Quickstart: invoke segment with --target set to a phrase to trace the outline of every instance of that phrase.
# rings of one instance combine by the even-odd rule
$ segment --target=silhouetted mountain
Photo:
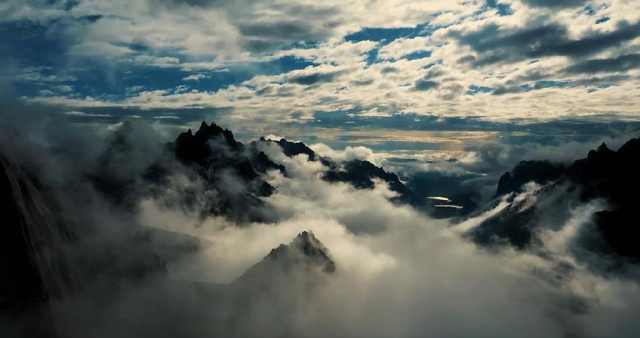
[[[603,210],[597,213],[595,218],[596,224],[606,240],[617,253],[640,261],[640,246],[637,245],[637,241],[640,237],[640,216],[637,211],[640,187],[640,139],[631,139],[616,152],[609,149],[604,143],[596,150],[591,150],[585,159],[575,161],[568,171],[568,177],[573,181],[579,183],[582,188],[581,199],[589,199],[602,197],[607,198],[611,205],[607,210]]]
[[[387,183],[392,191],[399,193],[399,201],[410,203],[413,202],[413,192],[403,184],[395,173],[388,173],[382,168],[376,166],[370,162],[361,160],[352,160],[343,163],[342,165],[336,164],[331,165],[325,174],[323,178],[330,182],[343,182],[348,183],[359,189],[370,189],[374,187],[374,179],[378,179]]]
[[[244,148],[243,144],[235,140],[232,132],[227,129],[223,129],[214,123],[210,125],[203,121],[198,131],[194,135],[190,129],[186,132],[179,135],[174,142],[175,153],[178,159],[185,163],[196,163],[204,167],[210,167],[217,158],[224,157],[241,152]]]
[[[532,181],[540,184],[544,184],[550,181],[558,179],[564,175],[566,170],[564,166],[559,164],[553,164],[548,161],[522,161],[510,172],[506,172],[499,180],[496,195],[499,196],[509,193],[520,191],[525,184]]]
[[[231,131],[223,129],[214,123],[208,125],[203,121],[200,128],[194,135],[189,129],[187,132],[180,134],[172,145],[176,158],[186,165],[197,165],[203,169],[208,171],[215,170],[231,170],[241,178],[247,181],[253,181],[259,178],[262,171],[259,169],[279,168],[279,166],[268,159],[265,154],[245,152],[245,146],[240,142],[236,141]]]
[[[554,184],[544,187],[538,194],[538,200],[556,201],[543,204],[539,201],[526,207],[527,201],[513,201],[502,211],[487,220],[471,231],[470,236],[479,243],[488,243],[496,240],[505,241],[519,248],[524,248],[531,242],[533,229],[541,224],[545,217],[552,215],[559,217],[567,213],[568,201],[576,199],[583,202],[587,202],[597,198],[605,199],[608,203],[607,209],[598,212],[593,216],[597,229],[612,251],[619,255],[640,261],[640,248],[636,243],[640,236],[640,227],[636,210],[640,184],[640,139],[631,139],[617,151],[610,150],[604,143],[595,150],[591,150],[586,158],[577,160],[565,170],[560,167],[551,165],[547,162],[521,162],[515,170],[512,177],[506,174],[500,180],[498,187],[499,194],[511,191],[518,191],[527,180],[543,183],[553,180],[558,180]]]
[[[254,287],[263,287],[265,283],[269,284],[273,283],[282,277],[290,278],[292,273],[298,276],[311,273],[333,273],[336,269],[335,262],[331,259],[327,248],[316,238],[312,232],[303,231],[288,245],[282,244],[278,247],[274,249],[260,262],[251,267],[242,275],[233,282],[233,284]]]
[[[398,200],[407,203],[411,203],[415,201],[413,192],[402,183],[396,174],[387,172],[382,168],[376,166],[370,162],[361,160],[352,160],[341,163],[337,163],[329,158],[320,156],[302,142],[290,142],[283,138],[277,141],[267,140],[261,137],[260,141],[265,142],[272,142],[278,144],[282,149],[284,154],[290,157],[302,154],[306,154],[310,161],[321,161],[328,169],[323,177],[326,181],[333,182],[341,182],[348,183],[359,189],[372,189],[374,185],[373,179],[378,179],[386,182],[391,190],[400,194]]]
[[[223,216],[240,223],[255,221],[268,221],[262,208],[264,204],[260,198],[271,195],[275,189],[265,181],[264,174],[270,170],[277,170],[286,175],[286,169],[283,165],[275,163],[260,149],[258,142],[277,144],[288,157],[306,153],[310,161],[320,161],[328,168],[324,176],[327,181],[348,183],[359,189],[371,189],[374,185],[373,180],[378,179],[387,182],[391,190],[400,194],[396,200],[401,202],[419,204],[411,190],[405,186],[395,174],[389,173],[367,161],[355,160],[339,163],[320,156],[302,142],[290,142],[283,138],[277,141],[267,140],[262,138],[257,142],[253,142],[247,147],[235,139],[232,132],[213,123],[202,122],[199,130],[194,133],[190,130],[180,134],[174,141],[166,145],[164,153],[155,154],[150,150],[145,153],[140,153],[138,141],[134,132],[126,126],[110,137],[107,148],[99,158],[97,166],[89,175],[96,188],[107,196],[113,203],[134,208],[138,200],[146,194],[161,190],[176,171],[184,171],[173,162],[191,169],[204,185],[204,189],[216,192],[215,200],[207,201],[206,213]],[[183,204],[188,208],[193,208],[193,202],[202,200],[190,195],[190,191],[185,191],[182,196]],[[132,162],[143,167],[123,171],[122,168],[130,167]],[[145,161],[138,160],[148,154],[150,158]]]
[[[127,124],[108,139],[108,147],[99,158],[97,166],[89,175],[96,188],[107,196],[113,203],[134,208],[140,199],[149,194],[157,194],[169,183],[174,174],[189,174],[192,180],[201,182],[202,189],[216,193],[206,195],[209,199],[203,201],[195,195],[199,192],[187,189],[181,196],[181,204],[187,208],[195,210],[195,202],[206,204],[204,216],[213,214],[223,216],[240,223],[265,220],[261,209],[264,205],[260,198],[271,195],[275,189],[264,180],[263,174],[272,169],[284,171],[284,167],[273,162],[262,152],[253,147],[245,147],[241,142],[236,141],[231,131],[223,129],[214,123],[210,125],[203,121],[195,135],[191,130],[180,134],[173,142],[166,145],[164,149],[154,153],[154,149],[146,149],[139,141],[132,128],[127,128]],[[136,164],[135,170],[122,170],[131,166],[130,162]]]
[[[273,142],[277,144],[282,148],[283,152],[286,156],[291,157],[301,154],[305,154],[308,155],[310,161],[316,161],[317,157],[316,153],[302,142],[291,142],[282,137],[279,141],[267,140],[263,139],[265,138],[260,138],[260,141],[265,142]]]

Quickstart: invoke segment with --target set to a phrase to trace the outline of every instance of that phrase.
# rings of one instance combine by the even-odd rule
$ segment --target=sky
[[[456,157],[457,153],[482,144],[559,144],[567,142],[590,142],[590,146],[604,137],[637,131],[640,126],[640,2],[633,0],[485,0],[360,0],[350,1],[270,0],[266,1],[182,0],[5,0],[0,2],[0,62],[0,98],[45,106],[79,124],[113,126],[129,119],[143,118],[159,125],[181,128],[195,127],[203,120],[218,122],[246,140],[269,134],[312,143],[321,142],[340,149],[350,146],[367,146],[386,158],[420,157],[419,161]]]

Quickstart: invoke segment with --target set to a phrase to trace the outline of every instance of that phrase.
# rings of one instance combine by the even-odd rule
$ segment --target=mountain
[[[194,134],[190,130],[179,135],[169,147],[172,148],[177,159],[184,164],[190,166],[195,166],[203,172],[203,178],[215,171],[229,171],[245,181],[253,184],[250,188],[250,192],[259,196],[268,196],[275,190],[260,177],[269,169],[276,169],[281,170],[282,166],[278,165],[270,160],[263,152],[259,152],[254,149],[248,151],[243,144],[235,139],[231,131],[223,129],[214,123],[210,125],[203,121],[198,131]]]
[[[637,211],[640,188],[640,139],[636,138],[629,141],[616,152],[609,149],[604,143],[596,150],[591,150],[586,158],[574,162],[568,171],[568,177],[582,187],[581,199],[607,198],[610,204],[609,208],[596,213],[595,222],[597,227],[607,242],[617,254],[640,261],[640,247],[637,243],[640,238],[640,216]]]
[[[315,274],[320,273],[331,274],[336,271],[336,266],[327,248],[316,238],[312,232],[303,231],[288,245],[282,244],[278,247],[274,249],[261,261],[250,268],[242,275],[235,280],[232,284],[253,288],[265,287],[279,281],[283,276],[287,279],[286,283],[292,283],[292,278],[309,277],[315,278]]]
[[[263,138],[259,138],[261,142],[273,142],[277,144],[282,148],[283,152],[286,156],[291,157],[301,154],[306,154],[309,158],[310,161],[316,161],[319,157],[316,153],[302,142],[293,142],[289,141],[284,138],[279,139],[281,140],[274,141],[270,140],[268,141]]]
[[[206,214],[201,216],[214,215],[222,216],[240,224],[257,221],[270,221],[261,198],[274,194],[275,188],[266,182],[266,171],[277,170],[287,175],[286,168],[270,159],[260,148],[261,144],[270,143],[278,145],[286,156],[307,155],[310,161],[319,161],[327,167],[323,179],[330,182],[345,182],[358,189],[370,189],[374,187],[374,179],[386,182],[392,190],[400,194],[394,201],[419,204],[412,191],[404,185],[396,174],[388,172],[367,161],[353,160],[342,163],[320,156],[302,142],[291,142],[283,138],[277,141],[262,139],[252,142],[247,146],[236,140],[232,132],[213,123],[202,122],[195,134],[190,129],[178,135],[174,142],[167,143],[162,152],[157,153],[141,144],[133,131],[125,125],[109,139],[109,145],[99,158],[95,169],[88,175],[96,188],[107,196],[113,203],[134,208],[139,200],[149,194],[161,194],[164,188],[176,173],[191,173],[194,180],[201,182],[203,190],[215,192],[215,198],[204,201]],[[182,204],[188,208],[195,210],[195,202],[203,203],[187,189],[182,194]],[[140,168],[121,170],[137,164]],[[142,160],[147,155],[150,159]],[[140,152],[141,147],[146,151]]]
[[[568,219],[569,215],[568,211],[577,201],[583,203],[601,199],[607,202],[605,208],[592,215],[600,238],[604,240],[608,250],[620,256],[640,262],[640,249],[637,245],[637,241],[640,237],[639,215],[635,211],[638,201],[638,192],[640,188],[640,139],[631,139],[617,151],[610,150],[604,143],[594,150],[589,151],[587,157],[577,160],[567,168],[551,164],[546,161],[535,161],[521,162],[513,171],[513,175],[505,174],[498,183],[498,195],[522,191],[522,186],[530,180],[541,184],[553,182],[542,187],[532,199],[510,199],[508,204],[503,210],[487,219],[467,234],[477,242],[487,244],[498,242],[506,242],[521,249],[527,247],[534,238],[535,228],[552,223],[551,219]]]
[[[521,191],[522,187],[529,182],[534,182],[539,184],[543,184],[558,179],[564,175],[567,169],[562,165],[558,164],[554,164],[548,161],[522,161],[516,165],[512,172],[507,172],[499,179],[496,196],[501,196],[509,193]]]
[[[177,196],[179,204],[191,211],[203,210],[202,218],[212,215],[222,216],[241,224],[254,221],[267,221],[262,210],[264,203],[260,198],[271,195],[275,190],[265,179],[264,175],[269,169],[284,171],[284,167],[273,162],[262,152],[253,147],[246,147],[240,142],[235,140],[232,132],[213,123],[203,122],[194,134],[190,129],[178,135],[176,139],[163,147],[158,144],[146,144],[136,135],[137,131],[127,123],[107,140],[108,146],[98,159],[97,164],[87,176],[91,179],[95,188],[106,196],[112,203],[132,209],[136,207],[139,201],[151,195],[157,197],[165,193],[173,178],[185,174],[191,182],[197,182],[200,186],[187,189]],[[198,194],[199,190],[209,191],[209,194]]]
[[[329,182],[340,182],[347,183],[358,189],[373,189],[375,179],[388,183],[390,190],[398,193],[400,197],[393,199],[399,202],[418,204],[414,194],[399,178],[395,173],[386,172],[383,168],[379,167],[368,161],[355,159],[339,163],[334,161],[330,158],[320,156],[302,142],[292,142],[282,138],[276,141],[261,138],[260,142],[271,142],[279,145],[282,149],[285,155],[290,157],[302,154],[307,155],[310,161],[319,161],[327,167],[323,179]]]

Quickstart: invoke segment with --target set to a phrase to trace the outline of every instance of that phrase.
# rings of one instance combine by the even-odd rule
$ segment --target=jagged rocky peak
[[[284,152],[288,156],[294,156],[300,154],[304,154],[308,155],[310,161],[316,161],[316,153],[302,142],[291,142],[285,139],[286,138],[282,138],[276,142],[280,145]]]
[[[260,139],[261,142],[272,142],[277,144],[281,147],[284,154],[289,157],[295,156],[301,154],[306,154],[309,158],[310,161],[316,161],[319,157],[312,149],[302,142],[293,142],[289,141],[284,138],[277,140],[266,139],[262,136]]]
[[[271,260],[294,265],[301,265],[307,268],[314,267],[320,268],[321,271],[328,273],[333,273],[336,269],[334,261],[330,257],[329,251],[314,235],[311,231],[305,231],[301,233],[288,245],[281,244],[278,248],[273,249],[265,258],[265,260]]]
[[[298,277],[302,274],[317,273],[325,273],[330,274],[336,272],[336,264],[332,259],[328,249],[317,239],[311,231],[304,231],[297,236],[289,245],[282,244],[278,247],[271,250],[269,254],[261,261],[250,268],[233,283],[250,283],[252,284],[265,282],[270,283],[282,277]]]
[[[389,186],[391,190],[401,194],[397,200],[404,202],[411,203],[417,202],[412,191],[403,184],[395,173],[387,172],[382,168],[375,165],[369,161],[356,159],[344,162],[336,162],[329,158],[320,156],[302,142],[291,142],[282,137],[279,141],[268,140],[264,138],[260,138],[260,142],[272,142],[278,144],[281,148],[286,156],[290,157],[302,154],[308,155],[310,161],[319,161],[328,168],[323,177],[324,180],[331,182],[343,182],[348,183],[359,189],[370,189],[374,187],[374,179],[378,179],[386,182]]]
[[[639,166],[637,157],[640,149],[637,145],[639,139],[632,139],[621,147],[618,152],[609,149],[604,142],[595,150],[590,150],[587,157],[582,159],[577,160],[569,167],[568,176],[575,181],[582,182],[593,182],[604,179],[612,179],[619,180],[624,176],[631,176],[635,177],[635,175],[629,175],[629,169]]]
[[[220,145],[226,148],[225,150],[238,153],[244,149],[243,144],[235,140],[232,132],[228,129],[224,129],[213,122],[209,125],[203,121],[200,126],[199,130],[194,134],[190,129],[186,132],[180,134],[176,139],[174,143],[174,148],[176,156],[183,162],[193,162],[205,165],[207,159],[213,155],[212,145]]]
[[[238,142],[235,140],[231,131],[227,129],[224,129],[213,122],[209,125],[204,121],[202,121],[199,129],[194,136],[199,138],[208,139],[212,137],[220,136],[220,135],[224,136],[227,141],[231,144]]]
[[[597,149],[597,152],[603,152],[610,151],[610,150],[606,144],[606,143],[603,142]]]

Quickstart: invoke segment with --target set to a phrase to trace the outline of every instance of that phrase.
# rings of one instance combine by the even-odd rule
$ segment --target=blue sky
[[[135,117],[178,128],[194,127],[204,118],[223,124],[245,139],[271,134],[337,146],[364,145],[383,152],[456,151],[475,143],[592,141],[619,133],[635,133],[640,121],[640,2],[631,0],[573,0],[560,2],[548,0],[491,0],[327,1],[285,0],[252,1],[198,0],[4,0],[0,5],[0,60],[4,66],[0,74],[0,99],[49,106],[74,123],[97,124],[108,128]]]

